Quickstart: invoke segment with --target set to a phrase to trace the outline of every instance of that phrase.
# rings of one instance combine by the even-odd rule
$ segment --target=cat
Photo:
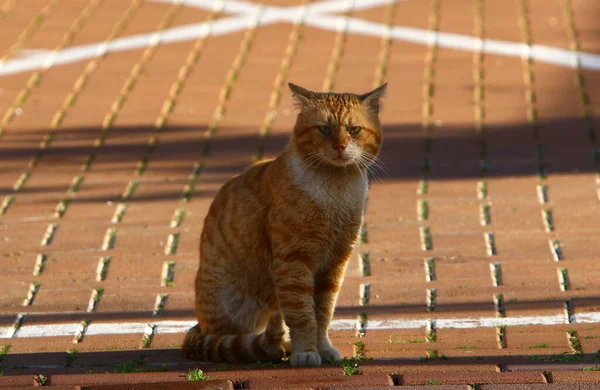
[[[348,261],[361,227],[368,187],[367,169],[377,158],[382,142],[379,117],[380,99],[385,95],[387,83],[365,94],[312,92],[289,82],[289,87],[299,112],[287,147],[276,159],[254,163],[242,173],[229,179],[218,192],[208,210],[200,240],[200,263],[195,282],[195,306],[198,323],[187,332],[181,351],[182,357],[194,360],[235,363],[263,361],[278,361],[287,356],[292,367],[320,365],[322,361],[340,360],[340,355],[329,339],[328,330]]]

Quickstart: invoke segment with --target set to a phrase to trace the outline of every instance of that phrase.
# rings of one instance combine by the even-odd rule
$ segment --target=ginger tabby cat
[[[340,355],[330,342],[328,330],[348,261],[360,229],[368,187],[367,167],[377,159],[382,140],[379,118],[380,99],[385,93],[387,83],[366,94],[312,92],[290,83],[289,87],[300,111],[288,145],[283,153],[275,159],[256,163],[239,175],[232,177],[218,192],[206,216],[200,242],[200,264],[195,283],[197,324],[187,333],[181,353],[184,357],[195,360],[232,363],[280,360],[291,353],[290,362],[292,366],[314,366],[328,360],[340,360]]]

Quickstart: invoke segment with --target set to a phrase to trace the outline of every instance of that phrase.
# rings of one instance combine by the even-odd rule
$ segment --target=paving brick
[[[565,371],[586,371],[598,367],[598,363],[590,362],[583,362],[571,361],[573,362],[557,363],[534,363],[526,364],[528,363],[516,364],[507,364],[502,368],[506,371],[542,371],[546,372]]]
[[[316,378],[321,379],[325,378],[329,379],[334,378],[346,378],[341,368],[337,366],[327,366],[323,365],[318,367],[291,368],[289,365],[274,369],[261,369],[259,365],[247,365],[236,370],[220,370],[208,371],[211,377],[218,379],[228,379],[241,382],[252,379],[295,380],[299,377],[305,378],[310,371],[311,378]]]
[[[370,387],[385,386],[392,387],[394,384],[392,378],[387,375],[355,375],[351,376],[331,377],[313,377],[310,382],[310,387],[323,388],[344,388],[353,387],[351,388],[370,386]],[[306,384],[306,378],[299,376],[294,377],[273,379],[251,379],[244,383],[244,387],[249,389],[298,387]]]
[[[555,371],[549,375],[551,383],[555,383],[559,384],[566,383],[587,383],[600,384],[600,371]]]
[[[421,385],[437,383],[442,384],[467,384],[478,383],[480,384],[493,382],[496,383],[513,383],[517,384],[524,383],[546,383],[545,377],[539,372],[526,372],[520,373],[512,372],[502,373],[498,372],[492,373],[464,373],[460,372],[450,373],[445,373],[433,371],[416,374],[402,374],[399,379],[399,383],[403,385]]]
[[[106,385],[100,384],[85,387],[89,389],[112,390],[139,389],[162,389],[167,387],[171,389],[213,389],[232,390],[234,389],[232,381],[216,380],[207,380],[209,381],[195,382],[168,382],[154,383],[132,384],[118,384],[112,385],[108,384]]]
[[[435,385],[436,387],[434,388],[441,390],[471,390],[472,388],[471,386],[467,385]],[[422,390],[431,389],[431,386],[413,386],[410,385],[406,386],[402,386],[402,389],[409,390]]]
[[[437,360],[420,361],[409,359],[388,359],[384,360],[378,360],[359,362],[361,372],[365,374],[381,373],[400,375],[409,373],[414,374],[420,374],[434,371],[438,373],[453,373],[457,372],[470,373],[491,373],[499,372],[499,368],[497,365],[488,363],[484,364],[473,360],[458,360],[454,359],[449,361]]]
[[[593,385],[585,384],[517,384],[519,385],[511,384],[510,385],[504,384],[484,384],[479,387],[483,390],[510,390],[514,389],[525,390],[552,390],[557,389],[572,390],[590,390],[594,389]]]
[[[186,378],[179,373],[173,372],[167,373],[139,372],[137,373],[124,373],[108,375],[102,374],[72,374],[74,375],[62,374],[52,375],[49,379],[50,385],[79,385],[84,384],[88,385],[123,384],[157,383],[166,382],[185,382]]]
[[[24,387],[33,387],[33,380],[32,376],[26,375],[22,375],[14,376],[4,376],[0,378],[0,386],[5,387],[11,387],[15,388]]]
[[[554,327],[546,329],[539,329],[533,332],[527,327],[506,327],[506,333],[507,347],[515,353],[520,350],[520,354],[526,353],[530,355],[545,355],[567,353],[571,352],[569,346],[566,330],[560,328]]]
[[[481,328],[479,329],[437,329],[437,340],[435,347],[440,356],[444,355],[450,357],[457,357],[498,356],[498,347],[494,328]]]

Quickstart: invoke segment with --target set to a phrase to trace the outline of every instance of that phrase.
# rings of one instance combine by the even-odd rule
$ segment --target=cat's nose
[[[333,148],[339,152],[340,153],[341,153],[345,150],[346,146],[345,145],[337,144],[339,145],[334,145]]]

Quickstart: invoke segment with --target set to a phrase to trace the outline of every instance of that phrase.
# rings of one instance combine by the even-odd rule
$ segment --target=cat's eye
[[[318,126],[317,129],[320,133],[326,136],[330,135],[331,133],[331,128],[327,126]]]
[[[352,127],[348,130],[350,134],[355,135],[359,133],[362,129],[360,126],[356,126]]]

